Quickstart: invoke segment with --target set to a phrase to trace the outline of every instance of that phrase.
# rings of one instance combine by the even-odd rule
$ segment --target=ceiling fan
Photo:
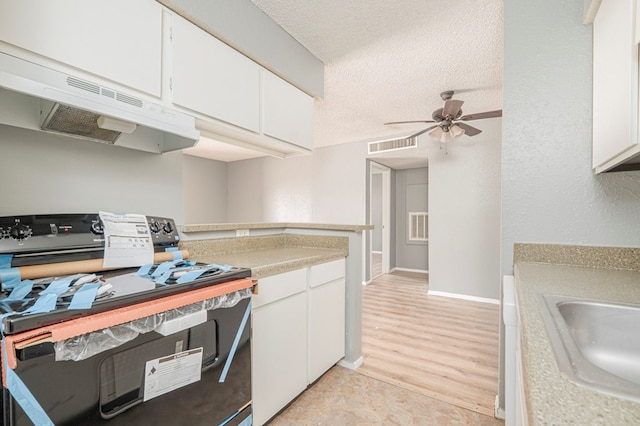
[[[502,117],[502,110],[497,110],[465,115],[462,115],[462,109],[463,101],[452,99],[454,92],[452,89],[441,93],[440,96],[445,103],[444,106],[433,111],[432,116],[433,120],[422,120],[391,122],[383,123],[386,125],[416,123],[437,123],[434,125],[426,128],[408,137],[412,138],[430,131],[429,136],[435,140],[445,143],[463,134],[470,136],[475,136],[482,131],[465,123],[467,121],[498,117]]]

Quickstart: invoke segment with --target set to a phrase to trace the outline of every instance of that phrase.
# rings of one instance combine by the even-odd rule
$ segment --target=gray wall
[[[227,194],[228,190],[227,173],[227,163],[192,156],[184,155],[182,160],[183,170],[184,212],[184,224],[221,223],[227,222]]]
[[[422,242],[408,242],[408,212],[428,211],[428,168],[399,170],[395,171],[395,203],[396,218],[395,225],[396,239],[395,268],[413,269],[427,272],[429,268],[428,249],[428,243]]]
[[[637,222],[640,207],[640,171],[594,175],[591,169],[592,85],[592,27],[581,24],[583,2],[545,0],[537,3],[520,0],[505,3],[505,52],[503,144],[502,159],[502,273],[512,273],[513,242],[538,242],[616,246],[638,246],[640,242],[640,227]]]
[[[2,178],[0,215],[60,213],[92,213],[100,210],[124,213],[136,213],[172,217],[179,223],[183,223],[183,197],[182,154],[178,152],[159,155],[113,146],[0,125],[0,171]]]
[[[324,64],[301,45],[249,0],[158,0],[158,1],[201,27],[271,71],[313,96],[323,97]]]
[[[502,166],[502,274],[513,273],[513,242],[536,242],[636,247],[640,245],[640,227],[637,222],[640,206],[640,172],[615,173],[595,176],[591,171],[592,27],[582,25],[583,2],[547,0],[536,2],[519,0],[505,2],[504,13],[505,44],[504,67],[504,104]]]
[[[500,296],[500,166],[501,144],[501,118],[481,120],[477,125],[483,132],[473,137],[462,136],[449,143],[447,149],[440,149],[438,142],[429,141],[429,290],[497,300]]]

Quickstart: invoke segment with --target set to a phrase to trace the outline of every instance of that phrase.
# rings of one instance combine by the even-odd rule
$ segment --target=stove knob
[[[160,224],[156,221],[154,221],[149,224],[150,231],[154,234],[157,234],[161,229]]]
[[[170,222],[166,222],[163,227],[163,229],[164,233],[169,234],[173,232],[173,228]]]
[[[27,225],[23,225],[18,223],[10,229],[9,232],[10,237],[17,240],[21,241],[26,239],[32,235],[32,230]]]
[[[93,221],[90,228],[92,233],[99,235],[104,234],[104,228],[103,223],[99,220],[97,221]]]

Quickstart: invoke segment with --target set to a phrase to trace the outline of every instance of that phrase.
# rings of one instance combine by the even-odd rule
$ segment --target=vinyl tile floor
[[[363,375],[342,367],[335,366],[295,400],[289,407],[271,421],[270,426],[308,425],[337,426],[402,425],[422,425],[426,426],[453,425],[504,426],[503,421],[433,399]]]

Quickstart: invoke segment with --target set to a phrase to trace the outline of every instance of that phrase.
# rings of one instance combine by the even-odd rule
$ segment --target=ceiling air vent
[[[410,137],[412,138],[394,139],[375,142],[369,142],[368,147],[368,153],[371,154],[393,151],[404,149],[413,148],[417,147],[417,137]]]

